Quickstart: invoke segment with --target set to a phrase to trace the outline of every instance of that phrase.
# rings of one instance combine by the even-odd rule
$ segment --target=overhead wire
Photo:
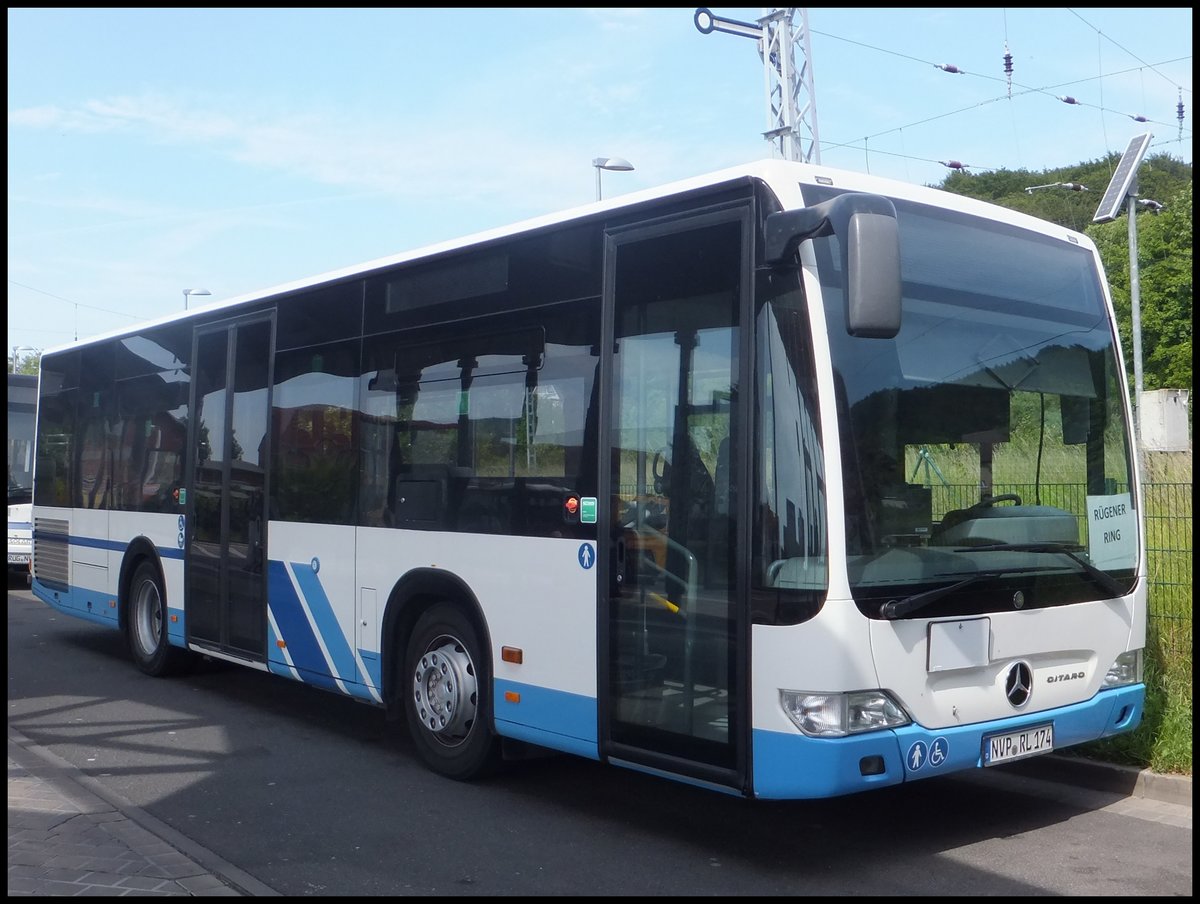
[[[872,139],[986,106],[997,101],[1013,98],[1012,88],[1014,84],[1018,87],[1017,97],[1038,92],[1068,104],[1094,109],[1102,113],[1124,116],[1138,122],[1162,125],[1168,124],[1143,115],[1108,109],[1104,106],[1087,103],[1069,95],[1058,95],[1055,90],[1140,71],[1144,68],[1150,68],[1161,76],[1156,67],[1188,59],[1183,57],[1166,60],[1151,64],[1130,53],[1142,65],[1107,73],[1101,72],[1096,76],[1040,87],[1033,87],[1013,82],[1011,55],[1008,46],[1007,21],[1005,16],[1005,74],[1006,92],[1004,96],[984,99],[972,104],[868,135],[851,142],[840,142],[821,139],[822,148],[845,148],[858,147],[861,140],[864,151],[868,142]],[[924,65],[930,65],[943,71],[969,75],[980,79],[1002,81],[999,77],[991,76],[966,69],[954,64],[938,63],[908,54],[810,28],[811,33]],[[944,163],[939,160],[884,151],[875,146],[872,153],[926,162]],[[1179,105],[1180,137],[1182,141],[1182,100]],[[999,168],[975,164],[971,168],[995,169]],[[1154,144],[1165,144],[1164,140]]]

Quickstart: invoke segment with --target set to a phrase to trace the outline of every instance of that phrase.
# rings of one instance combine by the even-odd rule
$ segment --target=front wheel
[[[156,568],[148,561],[143,561],[137,567],[130,585],[125,621],[126,641],[133,659],[140,670],[152,676],[159,677],[179,671],[187,660],[186,652],[170,645],[167,634],[167,610],[164,591]]]
[[[474,626],[459,608],[448,603],[438,603],[420,616],[410,638],[406,653],[404,675],[399,687],[404,696],[407,722],[419,753],[426,764],[435,772],[454,779],[467,780],[487,774],[499,760],[499,745],[491,727],[490,679],[485,651]]]

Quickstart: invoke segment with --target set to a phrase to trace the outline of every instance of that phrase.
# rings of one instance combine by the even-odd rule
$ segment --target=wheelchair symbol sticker
[[[938,767],[945,763],[948,756],[948,741],[943,737],[939,737],[934,739],[929,748],[928,755],[928,761],[930,766],[934,768]]]

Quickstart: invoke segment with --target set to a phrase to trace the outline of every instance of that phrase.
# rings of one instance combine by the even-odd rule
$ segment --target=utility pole
[[[763,134],[783,159],[813,163],[820,163],[819,142],[807,8],[774,9],[753,24],[716,16],[708,8],[697,8],[694,19],[697,28],[703,35],[718,31],[755,39],[763,62],[767,113],[767,129]]]

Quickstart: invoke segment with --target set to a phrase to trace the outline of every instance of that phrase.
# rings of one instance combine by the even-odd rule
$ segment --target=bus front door
[[[609,761],[662,770],[738,789],[745,787],[748,707],[746,668],[748,618],[739,602],[736,560],[739,541],[734,488],[743,485],[739,428],[745,417],[737,392],[744,355],[739,327],[749,283],[747,207],[740,206],[608,235],[606,274],[609,404],[604,420],[608,425],[607,586],[600,584],[607,651],[601,658],[601,725],[604,751]]]
[[[265,660],[266,616],[266,504],[273,321],[259,317],[198,328],[195,336],[192,414],[189,437],[188,524],[185,567],[186,595],[186,632],[189,642],[255,661]]]

